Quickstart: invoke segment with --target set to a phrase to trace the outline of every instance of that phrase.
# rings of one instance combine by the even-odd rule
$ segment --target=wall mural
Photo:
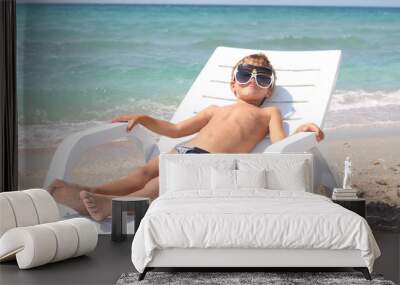
[[[400,232],[400,140],[399,128],[400,118],[399,90],[400,64],[398,51],[400,18],[397,10],[334,8],[314,8],[198,6],[116,5],[83,5],[17,4],[17,88],[19,119],[19,184],[21,189],[43,187],[51,160],[59,143],[71,134],[110,122],[118,115],[145,114],[161,119],[169,120],[203,66],[217,46],[226,46],[273,50],[311,50],[340,49],[343,53],[339,77],[328,111],[324,128],[326,137],[318,146],[341,184],[345,159],[350,156],[352,163],[352,187],[358,190],[358,196],[366,199],[368,222],[374,230]],[[127,176],[135,167],[144,165],[144,157],[135,144],[122,139],[90,150],[83,154],[68,184],[61,181],[54,182],[51,189],[58,201],[68,205],[75,205],[81,214],[88,215],[88,203],[97,204],[101,213],[101,199],[88,189]],[[301,29],[297,24],[300,20],[303,24]],[[75,212],[65,211],[71,216]]]

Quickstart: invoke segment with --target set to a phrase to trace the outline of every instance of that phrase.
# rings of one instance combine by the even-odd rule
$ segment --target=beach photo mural
[[[345,158],[350,157],[352,164],[352,187],[358,189],[358,196],[367,200],[367,219],[374,230],[400,232],[400,8],[305,7],[178,5],[79,4],[34,4],[17,2],[17,84],[19,143],[19,189],[42,188],[54,153],[62,141],[72,134],[111,122],[116,115],[145,114],[161,119],[169,120],[213,51],[219,46],[268,50],[342,50],[341,68],[324,126],[325,139],[318,145],[341,187]],[[74,184],[63,185],[61,181],[52,188],[58,200],[67,203],[81,203],[81,214],[88,215],[79,192],[126,176],[146,161],[135,143],[121,139],[89,150],[82,154],[69,182]],[[66,188],[71,189],[71,196],[66,195]],[[330,196],[326,188],[322,193]]]

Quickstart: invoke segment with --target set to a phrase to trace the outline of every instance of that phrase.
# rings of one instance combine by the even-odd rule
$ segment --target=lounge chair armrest
[[[146,161],[155,153],[156,143],[155,137],[145,128],[139,125],[134,128],[130,133],[126,133],[126,123],[111,123],[92,128],[79,132],[73,134],[64,139],[58,147],[52,159],[43,188],[47,188],[53,180],[57,178],[67,180],[71,180],[71,172],[73,167],[79,160],[83,152],[89,148],[92,147],[109,142],[116,139],[127,137],[135,142],[141,148],[144,153]]]
[[[315,137],[315,133],[309,132],[301,132],[291,135],[286,138],[267,147],[264,152],[304,152],[309,150],[316,146],[317,142]]]

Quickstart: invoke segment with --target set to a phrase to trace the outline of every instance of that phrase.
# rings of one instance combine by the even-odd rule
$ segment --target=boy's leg
[[[94,187],[88,191],[98,194],[108,195],[115,196],[122,196],[129,195],[143,189],[146,184],[147,183],[159,175],[159,156],[148,161],[146,165],[138,168],[131,172],[127,177],[117,180],[113,181],[109,183]],[[177,153],[175,149],[173,149],[168,153]],[[81,189],[87,191],[87,189]]]
[[[147,182],[153,178],[158,176],[158,157],[151,160],[145,165],[137,168],[125,177],[99,186],[91,187],[70,183],[57,179],[50,185],[48,190],[57,202],[72,208],[82,214],[88,215],[85,205],[83,205],[79,195],[80,191],[85,191],[99,194],[115,196],[122,196],[130,194],[143,188]]]
[[[140,190],[143,189],[147,182],[148,182],[155,177],[158,177],[158,171],[159,159],[157,157],[149,161],[148,161],[146,165],[139,167],[133,171],[128,176],[102,185],[91,187],[70,183],[57,179],[50,185],[48,191],[52,194],[56,201],[74,209],[80,213],[88,216],[87,208],[81,201],[79,193],[83,191],[112,196],[125,196]],[[168,153],[176,153],[175,149],[173,149]]]
[[[159,158],[157,157],[147,162],[147,164],[143,166],[137,168],[130,173],[125,177],[105,184],[93,187],[91,192],[98,194],[117,196],[123,196],[128,195],[141,189],[153,178],[158,176],[159,164]]]
[[[111,215],[112,211],[112,200],[115,196],[96,194],[91,192],[85,191],[80,192],[80,196],[90,216],[95,220],[100,221]],[[141,189],[127,196],[140,197],[145,197],[149,198],[153,200],[158,197],[159,191],[159,177],[155,177],[146,183],[146,185]]]

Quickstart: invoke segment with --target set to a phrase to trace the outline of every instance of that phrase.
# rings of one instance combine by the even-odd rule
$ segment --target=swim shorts
[[[179,154],[202,154],[209,153],[209,152],[203,149],[197,147],[183,146],[176,146],[175,149]]]

